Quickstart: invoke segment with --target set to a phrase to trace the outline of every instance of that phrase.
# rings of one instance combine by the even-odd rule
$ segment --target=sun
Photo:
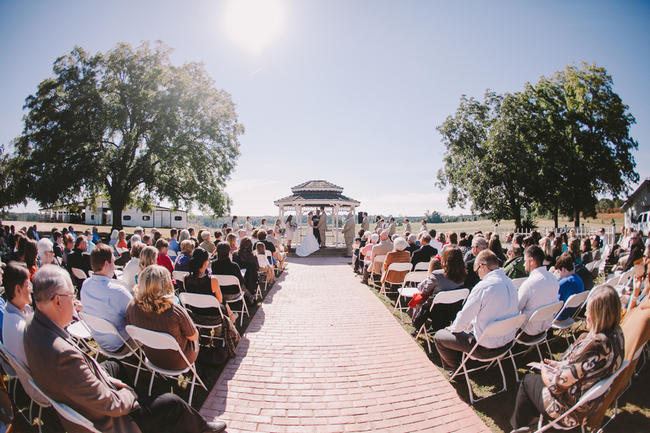
[[[276,0],[231,0],[226,3],[223,17],[225,32],[231,40],[252,54],[260,54],[268,45],[274,41],[281,32],[284,26],[286,12],[283,2]]]

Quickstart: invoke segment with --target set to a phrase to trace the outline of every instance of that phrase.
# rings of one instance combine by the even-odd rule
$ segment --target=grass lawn
[[[619,401],[619,412],[615,419],[607,426],[605,432],[637,433],[650,432],[650,401],[645,393],[650,382],[650,366],[646,365],[640,372],[639,376],[632,379],[632,386],[624,393]],[[509,420],[512,413],[518,388],[511,361],[507,359],[502,362],[507,381],[507,391],[476,403],[473,408],[488,427],[494,432],[507,432],[511,431]],[[494,391],[498,391],[502,387],[501,377],[498,366],[494,365],[490,370],[470,373],[474,391],[478,397],[485,396]],[[432,340],[430,333],[432,351],[429,355],[426,341],[422,335],[416,341],[435,366],[442,372],[441,362]],[[538,353],[534,350],[526,354],[516,358],[520,378],[529,371],[525,364],[532,361],[539,362]],[[461,398],[469,403],[468,392],[464,377],[460,376],[456,378],[451,382]],[[568,346],[564,339],[560,338],[550,343],[554,358],[558,359]],[[395,318],[407,332],[411,333],[414,329],[409,318],[406,314],[401,314],[404,322],[400,322],[400,312],[392,312]],[[387,299],[377,291],[369,287],[386,307],[392,311],[395,304],[395,299]],[[610,408],[606,415],[611,416],[614,411]],[[546,348],[541,352],[547,357]]]

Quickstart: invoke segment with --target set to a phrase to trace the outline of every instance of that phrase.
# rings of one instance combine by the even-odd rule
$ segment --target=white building
[[[108,200],[98,200],[94,204],[81,209],[80,204],[75,204],[42,209],[39,210],[40,217],[40,221],[72,222],[83,223],[90,225],[113,225],[113,217]],[[135,227],[134,226],[164,228],[186,228],[188,225],[188,220],[187,211],[181,210],[175,210],[160,206],[154,206],[151,211],[146,212],[134,207],[129,207],[124,209],[122,215],[122,226]]]
[[[650,211],[650,178],[646,178],[636,190],[631,194],[623,205],[623,209],[625,212],[625,227],[633,227],[639,223],[639,216],[643,215],[646,219],[646,224],[648,216],[643,213]]]

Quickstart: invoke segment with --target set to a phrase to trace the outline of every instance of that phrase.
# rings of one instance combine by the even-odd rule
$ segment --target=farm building
[[[646,178],[641,184],[628,198],[623,205],[623,209],[625,212],[625,227],[631,227],[636,223],[639,215],[644,212],[650,211],[650,178]]]

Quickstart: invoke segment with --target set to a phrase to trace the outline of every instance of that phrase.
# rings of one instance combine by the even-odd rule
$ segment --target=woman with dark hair
[[[467,275],[462,252],[458,246],[449,246],[444,251],[441,259],[442,269],[430,271],[426,279],[419,284],[418,287],[422,294],[423,302],[419,307],[422,311],[419,315],[416,310],[414,317],[414,326],[417,331],[425,321],[429,318],[433,321],[433,330],[441,329],[448,325],[454,318],[456,314],[462,307],[462,301],[455,304],[444,304],[435,306],[431,311],[431,304],[435,295],[441,291],[453,290],[461,287],[463,284]]]
[[[252,242],[250,238],[246,237],[241,239],[238,251],[233,256],[233,260],[239,265],[241,269],[246,269],[246,273],[244,277],[245,285],[249,293],[255,293],[258,282],[258,273],[259,267],[257,259],[253,253]]]
[[[247,303],[252,304],[254,301],[254,297],[247,289],[244,278],[242,275],[240,266],[231,260],[230,254],[231,248],[229,243],[225,242],[221,242],[216,246],[217,260],[212,263],[211,267],[213,276],[220,275],[229,275],[237,278],[246,298]],[[221,286],[221,293],[229,299],[238,295],[239,295],[239,289],[234,285],[227,286]]]
[[[25,237],[21,237],[19,241],[16,256],[16,262],[24,263],[29,271],[30,275],[30,281],[31,281],[38,268],[36,264],[38,255],[38,245],[36,241],[32,239]]]
[[[499,264],[501,267],[506,260],[506,257],[503,251],[501,243],[498,235],[495,234],[491,236],[488,246],[488,249],[495,253],[499,261]]]
[[[585,237],[582,242],[582,251],[581,260],[583,265],[585,265],[593,261],[593,257],[591,249],[591,241],[589,237]]]
[[[562,238],[561,236],[557,236],[553,239],[552,244],[553,244],[552,251],[553,262],[555,262],[560,255],[562,254],[563,250],[563,243]]]

